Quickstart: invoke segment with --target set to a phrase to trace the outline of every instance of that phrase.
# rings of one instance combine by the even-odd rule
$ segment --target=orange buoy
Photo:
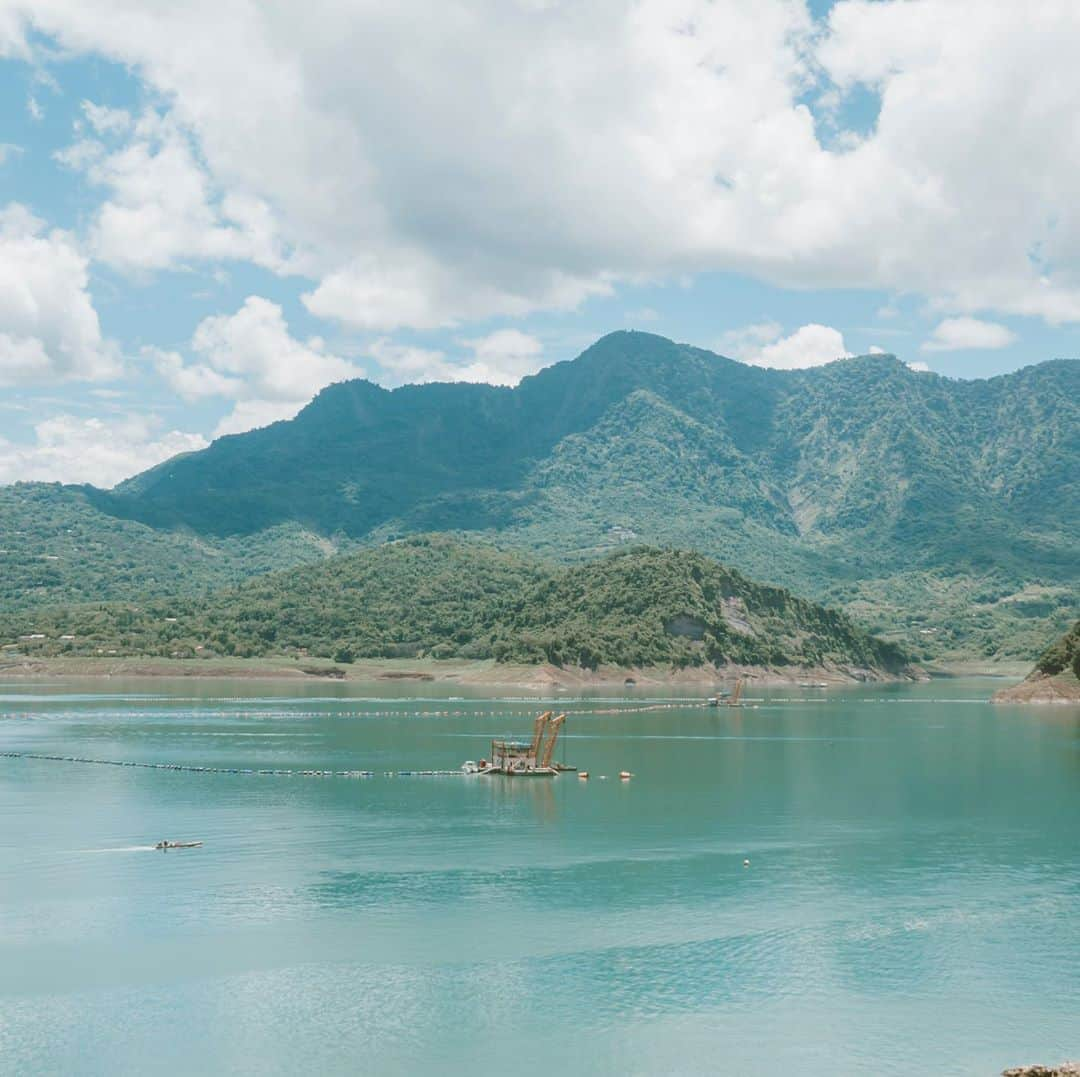
[[[582,780],[587,780],[589,777],[589,771],[579,771],[578,774],[578,778]]]
[[[631,772],[627,771],[620,771],[619,776],[620,780],[626,781],[630,780],[632,776]]]

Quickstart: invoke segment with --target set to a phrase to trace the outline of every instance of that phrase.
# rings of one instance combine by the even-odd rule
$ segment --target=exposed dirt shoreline
[[[1034,672],[1018,684],[999,690],[993,697],[993,702],[1002,703],[1080,705],[1080,680],[1071,673],[1063,673],[1055,676]]]
[[[805,668],[799,667],[703,667],[688,669],[602,667],[596,670],[546,665],[524,665],[462,660],[360,660],[344,666],[320,659],[215,659],[22,657],[0,660],[0,678],[94,677],[109,678],[163,678],[172,677],[278,679],[311,681],[332,680],[355,682],[432,682],[542,689],[625,686],[630,682],[638,686],[666,687],[683,685],[701,688],[733,681],[744,675],[757,684],[795,684],[806,682],[839,685],[873,681],[881,682],[925,679],[917,670],[904,677],[856,667]]]

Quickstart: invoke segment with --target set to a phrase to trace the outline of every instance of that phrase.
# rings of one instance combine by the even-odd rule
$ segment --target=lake
[[[711,709],[645,692],[551,699],[441,698],[423,685],[115,680],[0,683],[0,751],[216,768],[374,770],[374,778],[198,772],[0,757],[0,1071],[13,1074],[370,1073],[658,1074],[997,1074],[1004,1066],[1080,1055],[1080,709],[990,706],[986,701],[1000,681],[964,680],[837,689],[751,689],[756,707]],[[534,714],[553,705],[570,713],[558,756],[591,772],[591,780],[394,776],[400,770],[451,769],[486,755],[492,736],[528,737]],[[154,852],[160,838],[203,840],[200,849]]]

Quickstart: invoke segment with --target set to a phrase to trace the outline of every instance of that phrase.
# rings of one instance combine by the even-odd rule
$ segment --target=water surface
[[[754,708],[716,711],[639,694],[536,700],[418,698],[416,686],[116,680],[0,683],[0,751],[241,769],[373,769],[374,779],[185,772],[0,758],[0,1072],[127,1073],[528,1073],[993,1074],[1008,1064],[1080,1055],[1080,709],[991,707],[992,680],[834,690],[773,689]],[[566,759],[592,772],[589,782],[386,776],[387,771],[451,768],[484,754],[491,736],[527,736],[533,714],[554,704],[571,712],[564,740]],[[204,840],[202,849],[159,853],[150,847],[160,838]]]

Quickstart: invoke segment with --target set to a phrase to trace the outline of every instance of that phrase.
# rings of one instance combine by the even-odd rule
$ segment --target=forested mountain
[[[90,499],[100,493],[89,488],[40,483],[19,483],[0,488],[0,612],[35,608],[62,603],[130,598],[137,595],[194,593],[239,582],[251,576],[318,560],[336,552],[340,545],[291,523],[251,535],[219,538],[183,529],[157,530],[138,522],[115,517],[95,507]]]
[[[398,541],[313,565],[263,577],[206,598],[172,598],[0,615],[0,642],[32,655],[158,655],[167,657],[295,655],[299,652],[348,662],[358,657],[463,657],[582,666],[697,666],[705,663],[767,666],[846,667],[898,673],[907,663],[898,648],[868,636],[841,613],[804,601],[781,589],[757,584],[698,553],[641,548],[622,551],[569,568],[435,536]]]
[[[70,490],[91,530],[123,521],[122,545],[169,534],[169,556],[191,557],[194,586],[324,552],[429,531],[470,532],[501,545],[573,562],[637,540],[698,549],[757,577],[844,608],[866,623],[935,655],[1030,657],[1075,615],[1080,559],[1080,361],[1053,361],[985,381],[956,381],[912,370],[891,356],[865,356],[808,370],[784,371],[753,367],[649,334],[621,332],[604,337],[576,359],[549,367],[514,388],[442,383],[385,390],[363,380],[328,387],[292,421],[219,440],[204,451],[175,458],[109,491]],[[35,601],[74,598],[60,560],[50,566],[57,584],[37,591]],[[154,570],[141,583],[157,592],[183,589]],[[25,593],[18,579],[7,590]]]

